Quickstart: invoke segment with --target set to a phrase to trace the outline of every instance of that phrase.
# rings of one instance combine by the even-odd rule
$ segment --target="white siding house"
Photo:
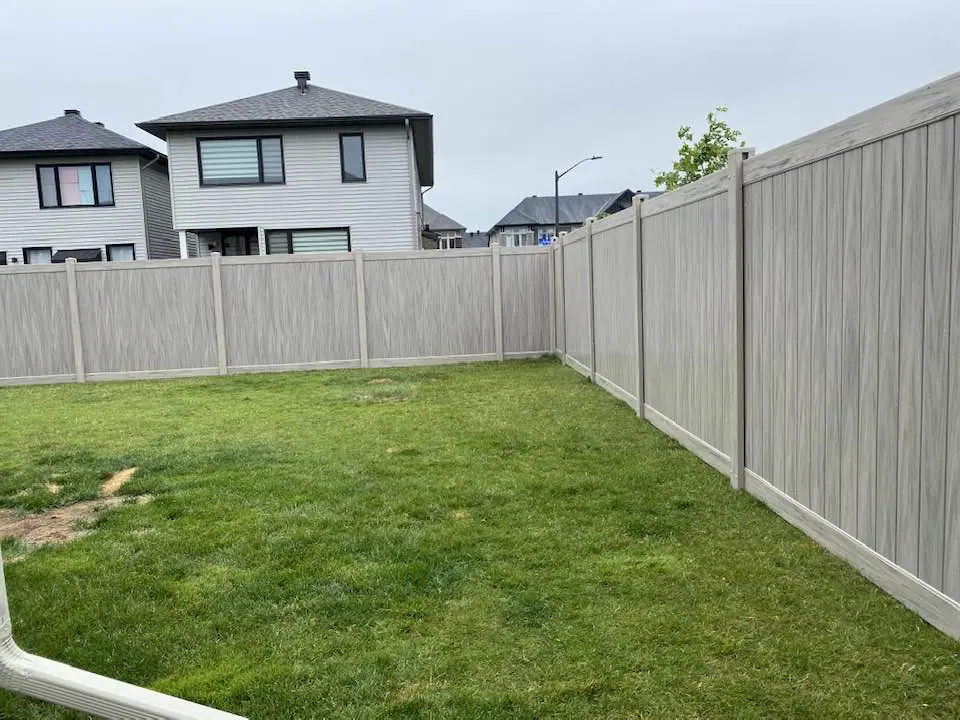
[[[151,185],[161,188],[169,184],[164,155],[84,119],[74,110],[59,118],[0,132],[0,264],[50,261],[74,253],[88,259],[137,259],[177,257],[178,243],[171,226],[169,200],[148,192]]]
[[[433,183],[432,116],[419,112],[311,85],[308,73],[296,73],[297,86],[139,123],[139,127],[167,141],[174,228],[180,236],[180,250],[183,255],[204,254],[214,251],[227,255],[359,250],[369,251],[414,250],[421,246],[421,186]]]

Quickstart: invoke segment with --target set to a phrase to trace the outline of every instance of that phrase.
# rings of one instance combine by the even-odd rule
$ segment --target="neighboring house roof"
[[[145,145],[110,130],[97,123],[86,120],[75,110],[67,110],[64,115],[53,119],[0,131],[0,157],[51,155],[74,155],[104,153],[117,154],[140,154],[152,158],[162,154]]]
[[[483,248],[489,246],[489,238],[488,233],[480,231],[475,232],[465,232],[462,238],[462,248]]]
[[[625,194],[633,195],[632,191],[628,189],[617,193],[559,196],[559,225],[578,225],[606,210]],[[553,225],[555,221],[555,198],[551,196],[531,196],[524,199],[493,226],[493,227],[548,225]]]
[[[466,228],[447,216],[437,211],[424,203],[423,206],[423,222],[424,226],[435,232],[450,231],[464,231]]]
[[[304,82],[302,91],[299,84],[274,91],[165,116],[136,124],[142,129],[165,141],[168,131],[279,126],[285,127],[378,124],[409,121],[413,132],[418,168],[422,185],[433,185],[433,159],[432,114],[342,92]]]

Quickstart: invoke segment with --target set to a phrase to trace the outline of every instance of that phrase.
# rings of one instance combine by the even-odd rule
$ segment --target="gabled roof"
[[[559,225],[582,224],[587,218],[595,216],[604,211],[625,194],[634,195],[630,189],[615,193],[559,196]],[[555,198],[551,196],[531,196],[524,199],[494,225],[494,227],[515,226],[552,225],[555,221]]]
[[[462,231],[466,228],[449,217],[437,211],[424,203],[423,206],[423,222],[424,226],[435,232],[442,231],[458,230]]]
[[[170,130],[244,129],[260,127],[333,126],[396,123],[409,121],[413,132],[417,161],[421,184],[425,186],[433,184],[433,157],[432,116],[427,113],[306,83],[304,92],[297,85],[240,99],[190,110],[138,123],[138,127],[164,140]]]
[[[78,113],[71,111],[61,116],[53,119],[0,131],[0,157],[8,157],[32,155],[72,155],[102,153],[121,154],[142,154],[151,158],[161,154],[147,146],[85,119]]]

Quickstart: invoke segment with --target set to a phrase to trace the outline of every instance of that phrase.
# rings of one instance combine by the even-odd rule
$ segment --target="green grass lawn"
[[[188,380],[0,389],[0,504],[32,511],[95,496],[103,474],[136,465],[140,471],[122,492],[154,494],[153,503],[113,509],[96,522],[96,532],[67,545],[30,550],[12,543],[6,572],[17,640],[28,651],[257,719],[397,717],[472,718],[697,718],[960,717],[960,645],[936,631],[745,494],[731,491],[726,479],[634,415],[628,407],[553,361],[531,361],[440,368],[302,373]],[[0,692],[0,718],[74,718],[70,713]],[[63,486],[57,495],[44,488],[51,481]],[[385,376],[395,384],[368,384]]]

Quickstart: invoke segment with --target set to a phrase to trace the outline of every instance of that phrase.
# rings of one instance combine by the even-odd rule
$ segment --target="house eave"
[[[65,149],[32,150],[14,151],[0,151],[0,159],[13,159],[63,157],[118,156],[138,155],[150,159],[160,156],[165,161],[167,156],[157,151],[145,147],[141,149],[129,148],[115,148]]]

